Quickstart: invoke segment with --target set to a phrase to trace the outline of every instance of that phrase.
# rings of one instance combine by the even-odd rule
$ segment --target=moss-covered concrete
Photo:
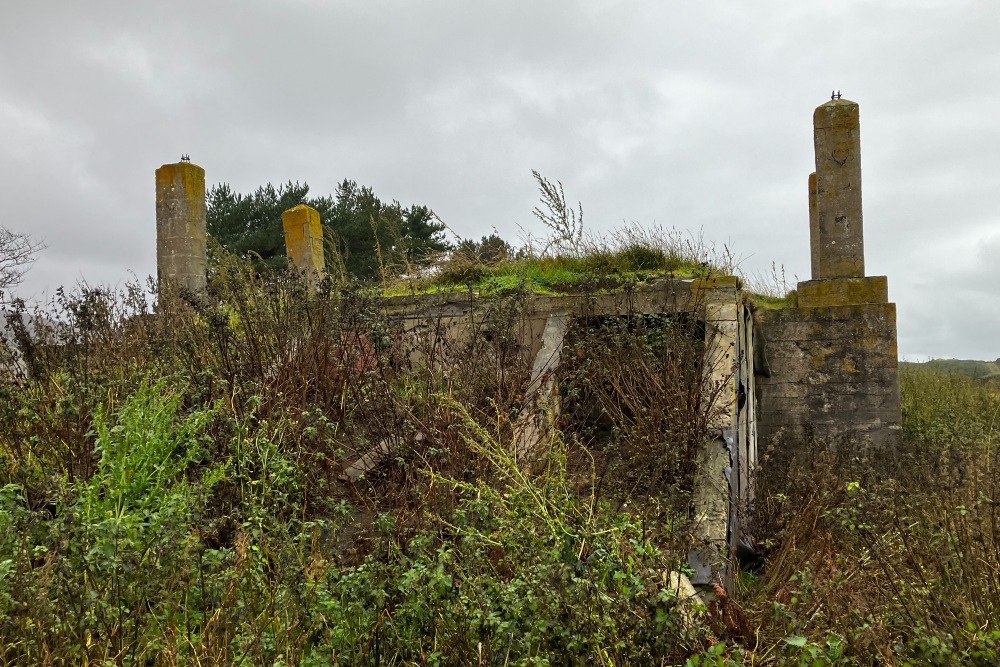
[[[290,264],[312,282],[320,281],[325,275],[325,264],[323,248],[323,233],[319,211],[303,203],[282,213],[282,219],[287,253]]]
[[[845,305],[883,303],[888,303],[888,283],[886,275],[854,278],[839,278],[798,282],[797,288],[798,306],[802,308],[820,308]]]
[[[879,446],[890,446],[898,442],[901,433],[895,303],[868,303],[842,306],[759,310],[755,313],[756,332],[762,339],[761,351],[769,376],[757,378],[759,440],[762,445],[785,444],[796,446],[812,438],[831,444],[846,438],[858,443],[866,442]]]
[[[859,107],[855,102],[837,98],[819,106],[814,112],[814,136],[816,171],[816,201],[817,229],[819,233],[819,268],[813,275],[814,279],[861,277],[865,276],[863,236]]]
[[[199,166],[185,161],[162,165],[156,172],[157,272],[163,291],[169,292],[169,287],[164,282],[196,294],[204,292],[207,278],[207,246],[205,184],[205,170]]]

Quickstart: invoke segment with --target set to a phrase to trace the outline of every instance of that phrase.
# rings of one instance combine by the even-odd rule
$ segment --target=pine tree
[[[377,280],[385,272],[395,274],[423,265],[435,255],[449,248],[444,236],[444,226],[429,207],[415,204],[405,209],[397,200],[387,204],[381,201],[371,189],[345,179],[331,196],[309,198],[309,185],[290,182],[275,189],[270,183],[247,195],[234,193],[226,183],[215,186],[208,192],[207,232],[227,250],[252,261],[261,270],[283,270],[287,265],[281,219],[282,212],[299,204],[306,204],[316,209],[320,214],[329,253],[338,253],[348,276],[363,280]],[[333,257],[328,257],[328,265],[333,265]]]

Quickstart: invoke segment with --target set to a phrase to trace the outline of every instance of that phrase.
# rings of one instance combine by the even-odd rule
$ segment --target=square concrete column
[[[819,228],[819,223],[817,193],[817,174],[814,172],[809,175],[808,181],[810,240],[811,272],[812,279],[815,280],[819,278],[820,266],[821,242]]]
[[[816,173],[816,199],[819,239],[819,271],[813,273],[813,279],[844,278],[856,278],[865,276],[863,238],[859,105],[846,99],[834,99],[816,108],[814,115],[814,134]]]
[[[318,211],[306,205],[299,205],[282,213],[282,220],[285,237],[287,255],[291,266],[306,277],[307,281],[314,285],[325,277],[325,262],[323,248],[323,232]]]
[[[703,305],[705,325],[705,400],[713,401],[703,407],[710,412],[709,427],[713,434],[703,444],[697,455],[692,504],[694,522],[693,535],[698,544],[688,555],[688,562],[694,571],[690,580],[697,586],[709,586],[719,580],[731,591],[730,536],[735,534],[735,508],[738,501],[730,475],[738,469],[737,416],[737,378],[740,361],[739,282],[734,276],[700,280],[696,285],[698,300]]]
[[[156,172],[157,271],[162,290],[165,280],[177,288],[198,294],[204,293],[206,287],[207,247],[205,189],[205,170],[185,160],[178,163],[162,165]]]

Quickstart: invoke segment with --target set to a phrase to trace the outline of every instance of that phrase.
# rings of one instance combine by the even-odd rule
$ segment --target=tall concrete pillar
[[[856,278],[865,276],[863,240],[859,108],[857,103],[844,99],[834,99],[816,108],[814,115],[814,133],[816,172],[816,193],[819,239],[819,273],[813,275],[813,279]]]
[[[762,445],[770,448],[784,442],[795,447],[810,443],[891,446],[899,442],[901,431],[895,304],[889,302],[887,276],[865,276],[862,220],[861,177],[858,104],[836,98],[816,108],[814,115],[816,173],[810,177],[810,226],[813,263],[812,279],[797,284],[797,307],[771,311],[758,310],[754,316],[769,372],[756,378],[759,437]]]
[[[821,241],[819,229],[819,221],[817,203],[817,174],[814,172],[809,175],[808,179],[810,240],[811,262],[811,277],[814,281],[820,277],[820,269]]]
[[[315,209],[306,205],[299,205],[282,213],[282,221],[284,230],[287,256],[292,267],[303,274],[310,283],[315,284],[325,277],[325,262],[323,248],[323,234],[319,212]]]
[[[205,172],[203,168],[187,161],[183,161],[173,164],[165,164],[156,171],[157,272],[161,287],[164,281],[171,283],[177,288],[199,294],[203,293],[206,286],[207,252],[205,187]]]

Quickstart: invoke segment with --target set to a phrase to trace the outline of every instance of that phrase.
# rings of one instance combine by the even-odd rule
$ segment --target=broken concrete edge
[[[541,337],[541,345],[534,358],[528,383],[524,393],[524,403],[518,418],[515,436],[515,451],[518,460],[529,464],[538,457],[540,446],[544,440],[547,427],[553,425],[560,412],[556,374],[560,362],[565,337],[570,325],[570,317],[563,315],[552,315],[547,318]]]

